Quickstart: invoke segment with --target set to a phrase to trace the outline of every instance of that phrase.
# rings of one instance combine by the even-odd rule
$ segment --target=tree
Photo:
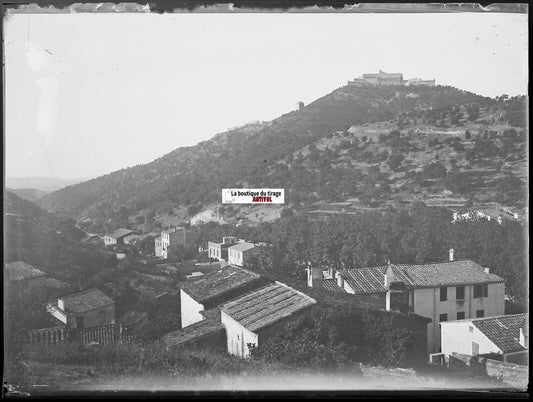
[[[390,169],[394,171],[397,171],[404,159],[403,155],[397,152],[390,155],[387,161],[387,163]]]

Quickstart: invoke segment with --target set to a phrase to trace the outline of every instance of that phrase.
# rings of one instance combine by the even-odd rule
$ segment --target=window
[[[483,285],[474,285],[474,298],[481,298],[483,293]]]
[[[477,310],[476,312],[476,316],[477,318],[481,318],[484,317],[484,310]]]
[[[457,320],[461,320],[465,319],[465,312],[457,312]]]
[[[473,341],[472,342],[472,355],[478,355],[479,353],[479,344]]]
[[[473,333],[473,326],[469,326],[469,333]]]
[[[463,286],[458,286],[460,287],[456,287],[456,300],[464,300],[465,296],[465,287]]]
[[[439,322],[442,322],[447,321],[447,314],[440,314],[439,317]]]
[[[483,297],[488,297],[488,284],[484,284],[486,285],[483,285]]]
[[[440,289],[440,301],[446,301],[447,299],[447,288],[445,287],[441,288]]]

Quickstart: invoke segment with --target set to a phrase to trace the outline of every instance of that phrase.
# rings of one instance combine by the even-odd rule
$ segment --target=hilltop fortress
[[[361,86],[371,85],[375,86],[394,85],[417,86],[435,86],[435,79],[429,80],[423,80],[419,78],[414,78],[406,80],[403,79],[403,73],[387,73],[381,70],[380,69],[379,73],[366,73],[360,76],[352,81],[348,81],[348,85]]]

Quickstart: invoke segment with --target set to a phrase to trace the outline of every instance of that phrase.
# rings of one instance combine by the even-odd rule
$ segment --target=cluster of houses
[[[465,220],[485,219],[489,221],[494,221],[501,225],[505,220],[512,221],[516,221],[520,219],[519,213],[515,211],[509,210],[504,210],[496,208],[486,208],[484,209],[475,209],[459,211],[454,211],[453,214],[452,222],[464,221]]]
[[[353,86],[365,86],[369,85],[376,86],[398,85],[413,86],[435,86],[435,79],[429,80],[423,80],[419,78],[415,78],[404,80],[402,73],[387,73],[381,70],[377,73],[366,73],[356,78],[352,81],[348,81],[348,85]]]
[[[208,258],[222,262],[221,266],[226,265],[223,263],[231,264],[242,267],[248,261],[250,257],[258,252],[263,247],[268,246],[264,243],[251,243],[233,236],[224,236],[222,242],[216,242],[208,241]]]
[[[505,299],[505,286],[504,279],[490,272],[489,268],[485,268],[470,260],[454,261],[454,252],[452,248],[449,253],[449,261],[429,264],[390,264],[383,266],[335,271],[331,268],[324,271],[319,267],[308,267],[307,283],[309,287],[320,287],[332,292],[347,293],[378,300],[384,309],[416,314],[430,319],[427,329],[427,353],[447,359],[454,353],[477,355],[497,354],[503,357],[504,361],[522,364],[527,360],[528,346],[528,314],[504,315]]]
[[[503,362],[526,365],[528,361],[528,314],[505,315],[505,280],[471,260],[454,260],[454,250],[450,249],[448,261],[428,264],[388,264],[383,266],[338,270],[310,265],[307,270],[307,287],[323,289],[333,295],[344,294],[367,300],[373,308],[406,315],[414,314],[427,322],[427,330],[421,327],[428,344],[419,346],[421,355],[430,357],[431,362],[438,356],[444,361],[456,353],[474,356],[498,355]],[[258,248],[234,237],[224,237],[222,243],[210,242],[209,257],[228,261],[227,265],[200,277],[191,278],[180,285],[181,328],[167,334],[162,339],[168,350],[196,345],[222,347],[227,353],[244,358],[249,357],[253,346],[260,346],[282,331],[285,324],[316,304],[317,300],[287,284],[264,277],[241,266],[250,251]],[[100,329],[106,333],[125,328],[133,332],[147,323],[147,313],[129,311],[117,320],[115,316],[115,302],[99,289],[90,289],[59,297],[46,304],[46,310],[56,323],[50,331],[65,330]],[[7,283],[6,290],[20,298],[46,297],[46,273],[24,262],[6,263]],[[29,335],[47,332],[45,328]],[[168,239],[178,231],[170,231]]]

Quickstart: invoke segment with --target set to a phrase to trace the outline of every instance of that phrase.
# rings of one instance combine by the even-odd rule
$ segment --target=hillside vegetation
[[[377,205],[395,198],[397,204],[409,194],[448,190],[456,194],[485,201],[489,200],[520,208],[523,202],[526,132],[526,99],[501,97],[492,99],[450,87],[359,87],[347,86],[338,89],[308,105],[304,109],[286,114],[268,123],[261,123],[236,129],[216,136],[195,146],[179,148],[150,163],[122,170],[45,195],[38,202],[44,208],[76,219],[89,217],[102,222],[117,221],[117,215],[131,217],[141,214],[143,218],[185,208],[188,217],[220,200],[220,189],[226,187],[255,187],[268,186],[285,188],[290,205],[297,208],[318,201],[344,200],[348,197],[360,197],[364,203]]]

